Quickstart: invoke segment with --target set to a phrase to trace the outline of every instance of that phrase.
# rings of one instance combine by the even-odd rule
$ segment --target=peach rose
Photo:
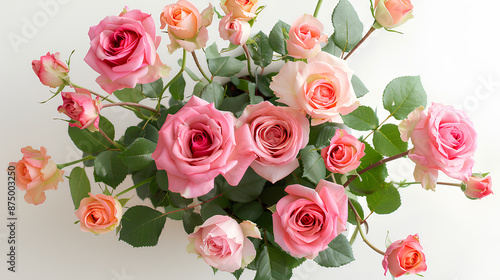
[[[365,145],[345,130],[341,129],[337,129],[334,136],[331,140],[331,144],[321,150],[321,155],[325,163],[326,167],[330,172],[344,174],[355,169],[361,164],[360,159],[365,155],[364,151]]]
[[[172,53],[180,47],[184,48],[187,52],[192,52],[197,49],[204,48],[208,39],[208,32],[207,27],[211,24],[214,12],[213,8],[211,4],[200,14],[199,10],[190,2],[186,0],[178,0],[175,4],[171,4],[164,7],[160,16],[161,24],[160,28],[163,29],[168,25],[168,33],[171,43],[168,47],[170,53]]]
[[[51,54],[49,52],[44,56],[40,57],[40,60],[32,60],[32,68],[33,70],[40,80],[42,84],[54,88],[61,86],[67,83],[69,69],[65,62],[60,60],[60,53]]]
[[[343,186],[329,182],[330,181],[321,180],[315,190],[301,185],[291,185],[286,187],[285,191],[289,194],[278,201],[276,209],[272,216],[275,241],[282,249],[288,252],[293,256],[299,258],[304,257],[310,259],[315,258],[319,253],[327,248],[329,243],[339,234],[346,229],[346,225],[348,212],[348,199]]]
[[[417,164],[414,173],[415,180],[421,182],[423,187],[427,189],[434,189],[438,178],[438,171],[441,171],[450,177],[463,181],[467,181],[472,173],[472,168],[474,164],[473,156],[477,147],[476,139],[477,135],[473,126],[469,118],[465,112],[457,110],[450,106],[433,103],[428,109],[428,113],[424,113],[421,108],[416,108],[403,123],[403,129],[400,124],[400,130],[405,131],[403,140],[410,138],[414,146],[409,153],[409,158]]]
[[[312,117],[311,125],[315,126],[325,122],[332,122],[343,123],[341,116],[348,114],[356,109],[359,105],[351,83],[351,79],[353,74],[352,70],[348,68],[347,63],[341,59],[324,52],[320,53],[309,59],[307,63],[301,61],[295,62],[288,62],[282,67],[277,75],[273,77],[270,87],[275,93],[279,102],[286,104],[292,108],[303,110]]]
[[[127,88],[134,88],[138,82],[140,84],[150,83],[168,74],[168,68],[161,61],[156,51],[160,43],[161,38],[155,34],[156,30],[153,18],[148,14],[144,13],[139,10],[129,10],[127,8],[118,16],[109,16],[104,19],[96,26],[92,26],[89,30],[90,48],[84,60],[93,69],[100,74],[96,81],[104,90],[110,94],[116,90]]]
[[[222,271],[233,272],[244,267],[248,264],[253,261],[256,255],[256,251],[252,242],[246,237],[261,238],[260,232],[254,223],[248,221],[244,221],[240,224],[230,217],[221,215],[215,215],[206,220],[202,225],[195,228],[195,232],[188,236],[189,244],[187,248],[188,252],[197,254],[209,265]]]
[[[417,274],[426,270],[427,266],[425,262],[425,257],[422,246],[420,245],[418,235],[409,235],[405,240],[399,240],[391,244],[386,250],[382,264],[385,271],[384,276],[388,271],[395,277],[399,277],[408,273],[413,274]]]
[[[83,198],[78,209],[75,213],[76,217],[80,220],[80,229],[85,232],[91,232],[97,234],[105,233],[112,230],[120,223],[123,212],[121,204],[116,198],[102,194],[92,195],[94,194],[89,193],[89,197]]]
[[[252,139],[253,149],[257,156],[256,160],[251,165],[252,169],[262,177],[274,183],[283,178],[299,167],[299,162],[297,156],[300,150],[306,146],[309,140],[309,122],[303,113],[297,110],[287,107],[280,107],[272,105],[269,101],[265,101],[257,104],[247,106],[238,120],[236,127],[239,127],[245,124],[249,125]]]
[[[225,40],[229,40],[232,44],[237,45],[241,45],[245,44],[249,37],[251,27],[249,23],[244,21],[240,21],[239,19],[235,19],[231,20],[232,13],[229,13],[221,19],[219,25],[219,29],[220,37]]]
[[[92,99],[90,91],[82,88],[74,88],[76,92],[62,92],[61,94],[64,104],[58,107],[58,112],[66,114],[66,115],[77,122],[68,124],[73,127],[78,127],[81,129],[87,128],[91,131],[97,131],[99,128],[99,118],[100,110],[103,106],[98,96],[95,100]]]
[[[33,149],[30,145],[21,149],[24,157],[16,163],[10,163],[10,165],[15,165],[16,179],[16,184],[19,189],[26,192],[24,198],[27,203],[37,205],[43,203],[46,198],[44,191],[52,189],[57,190],[58,183],[63,181],[63,177],[64,171],[58,169],[51,157],[47,155],[47,150],[43,146],[38,150]]]
[[[321,50],[320,43],[327,42],[328,38],[326,34],[322,34],[323,30],[323,24],[319,20],[312,16],[307,14],[305,14],[296,19],[290,28],[289,34],[289,38],[287,41],[287,50],[289,55],[295,58],[306,59],[317,55]]]
[[[493,193],[491,189],[492,185],[492,181],[490,176],[484,177],[478,176],[472,175],[474,176],[470,176],[468,181],[464,182],[466,186],[464,193],[468,198],[475,199],[480,199]]]
[[[255,13],[258,7],[258,0],[222,0],[220,5],[226,14],[232,13],[232,17],[238,19],[242,21],[248,21],[256,17]]]
[[[413,7],[410,0],[375,0],[374,9],[375,18],[378,23],[383,27],[388,29],[392,29],[399,26],[407,21],[413,17],[412,13]]]

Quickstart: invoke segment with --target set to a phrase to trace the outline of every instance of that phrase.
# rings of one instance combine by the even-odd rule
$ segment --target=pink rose
[[[374,9],[375,18],[378,23],[383,27],[388,29],[392,29],[399,26],[405,22],[413,17],[412,13],[413,7],[410,0],[375,0]]]
[[[229,40],[232,44],[237,45],[241,45],[245,44],[249,37],[251,27],[249,23],[244,21],[240,21],[239,19],[235,19],[231,20],[232,13],[229,13],[221,19],[219,25],[219,29],[220,37],[225,40]]]
[[[341,59],[324,52],[321,52],[312,58],[308,59],[308,63],[300,61],[296,62],[288,62],[282,67],[277,75],[273,77],[270,87],[275,93],[279,102],[286,104],[292,108],[303,110],[312,117],[311,125],[315,126],[325,122],[332,122],[343,123],[342,119],[340,115],[345,115],[355,110],[359,105],[351,83],[351,79],[353,72],[348,67],[345,61]]]
[[[253,149],[257,156],[255,161],[251,165],[254,171],[262,177],[274,183],[283,178],[299,167],[297,156],[300,150],[306,146],[309,140],[309,122],[305,116],[297,110],[287,107],[279,107],[272,105],[269,101],[257,103],[257,105],[248,105],[238,120],[236,127],[240,127],[245,124],[249,125],[252,139]]]
[[[361,164],[360,159],[365,155],[364,151],[365,145],[353,136],[348,134],[347,130],[337,129],[334,136],[331,140],[331,144],[321,150],[321,155],[325,163],[326,167],[330,172],[344,174],[355,169]]]
[[[89,32],[90,44],[91,46],[84,60],[93,69],[100,74],[96,81],[105,91],[111,94],[113,91],[125,88],[134,88],[137,83],[143,84],[155,81],[161,77],[166,75],[165,71],[169,67],[164,66],[159,57],[156,50],[160,43],[161,38],[155,35],[156,29],[153,18],[148,14],[144,13],[139,10],[133,10],[129,11],[126,10],[118,16],[109,16],[104,19],[97,25],[90,28]]]
[[[60,53],[50,54],[50,51],[46,55],[41,57],[40,60],[32,60],[32,68],[33,70],[40,80],[42,84],[54,88],[59,87],[67,83],[69,69],[65,62],[60,60]]]
[[[475,176],[474,175],[469,177],[469,181],[465,182],[466,188],[463,193],[469,198],[474,199],[480,199],[493,193],[491,189],[492,185],[491,177],[489,176],[485,177]]]
[[[195,228],[195,232],[188,236],[189,244],[187,248],[188,252],[197,254],[202,257],[207,264],[222,271],[233,272],[241,268],[252,262],[256,255],[256,251],[253,244],[247,237],[261,238],[260,233],[255,224],[248,221],[244,221],[240,224],[230,217],[221,215],[215,215],[205,221],[202,225]]]
[[[63,177],[64,171],[58,169],[51,157],[47,155],[47,150],[42,146],[39,151],[34,149],[30,146],[20,149],[23,154],[23,158],[16,163],[10,163],[10,165],[15,165],[16,181],[17,187],[22,191],[26,191],[24,198],[27,203],[36,205],[41,204],[45,201],[46,197],[44,191],[52,189],[57,190],[58,183],[63,181]]]
[[[305,14],[296,19],[290,28],[289,34],[289,38],[287,41],[287,50],[289,55],[296,58],[305,59],[315,56],[321,51],[320,43],[327,42],[328,38],[326,34],[322,34],[323,30],[323,24],[319,20],[312,16],[307,14]]]
[[[409,158],[417,164],[414,173],[415,179],[421,183],[427,189],[434,189],[436,184],[439,170],[451,177],[463,181],[467,181],[472,172],[472,168],[474,164],[472,157],[476,150],[476,140],[477,136],[473,126],[466,113],[455,109],[452,107],[434,103],[428,109],[427,115],[418,108],[414,110],[418,113],[411,113],[410,118],[404,121],[407,126],[414,127],[413,130],[408,132],[406,138],[410,137],[414,147],[409,154]]]
[[[330,181],[321,180],[315,190],[309,188],[301,185],[291,185],[286,187],[285,191],[289,194],[278,201],[275,213],[272,214],[275,242],[280,245],[282,249],[288,252],[293,256],[299,258],[304,257],[310,259],[315,258],[319,253],[327,248],[329,243],[339,234],[346,229],[348,211],[347,207],[348,203],[344,188],[340,185],[329,182]]]
[[[168,47],[171,54],[180,47],[184,48],[187,52],[192,52],[197,49],[204,48],[208,39],[208,32],[207,27],[211,24],[214,11],[211,4],[200,14],[199,10],[190,2],[186,0],[180,0],[176,3],[165,6],[160,16],[162,30],[168,24],[168,33],[171,43]]]
[[[255,13],[258,7],[258,0],[221,0],[221,7],[226,14],[232,13],[232,17],[238,19],[242,21],[248,21],[256,17]]]
[[[81,129],[87,128],[91,131],[97,131],[99,128],[99,116],[102,105],[98,97],[94,100],[92,99],[91,94],[88,90],[81,88],[74,88],[76,92],[62,92],[61,94],[64,104],[58,107],[58,112],[66,114],[66,115],[77,122],[68,124],[73,127],[78,127]]]
[[[197,97],[193,96],[183,108],[174,115],[168,115],[159,133],[159,139],[156,149],[152,155],[158,169],[162,169],[167,172],[170,191],[180,193],[183,197],[190,198],[197,197],[208,193],[214,186],[214,178],[222,174],[230,185],[237,185],[248,167],[255,158],[252,148],[250,131],[247,124],[237,129],[234,128],[236,120],[231,113],[218,111],[213,105]]]
[[[85,232],[91,232],[97,234],[105,233],[114,229],[121,221],[123,209],[120,203],[116,198],[102,194],[92,195],[94,194],[89,193],[89,197],[83,198],[78,209],[75,213],[76,217],[80,220],[80,229]]]
[[[386,274],[388,270],[395,277],[399,277],[408,273],[413,274],[417,274],[426,270],[427,266],[425,262],[425,256],[422,251],[423,249],[419,242],[418,234],[409,236],[404,240],[399,240],[391,244],[386,250],[382,264]]]

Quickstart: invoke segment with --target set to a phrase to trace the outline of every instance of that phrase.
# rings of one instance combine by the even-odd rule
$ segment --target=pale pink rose
[[[229,40],[232,44],[237,45],[241,45],[245,44],[249,37],[251,27],[249,23],[244,21],[240,21],[239,19],[235,19],[231,20],[232,13],[229,13],[221,19],[219,25],[219,29],[220,37],[225,40]]]
[[[380,0],[375,0],[374,7],[374,12],[376,21],[382,26],[388,29],[392,29],[399,26],[407,21],[413,17],[412,13],[413,7],[410,0],[386,0],[378,1]]]
[[[248,221],[244,221],[240,224],[230,217],[221,215],[215,215],[206,220],[202,225],[195,228],[195,232],[188,236],[189,243],[187,248],[188,252],[198,254],[209,265],[222,271],[233,272],[244,267],[248,264],[253,261],[256,255],[256,251],[252,242],[246,237],[261,238],[260,232],[254,223]]]
[[[220,5],[226,14],[232,13],[232,18],[236,18],[242,21],[248,21],[256,17],[255,13],[258,7],[258,0],[222,0]]]
[[[359,105],[351,83],[351,79],[353,74],[352,70],[348,68],[347,63],[343,60],[321,51],[319,54],[309,59],[307,63],[301,61],[295,62],[288,62],[282,67],[277,75],[273,77],[270,87],[279,98],[278,101],[287,105],[293,108],[303,110],[312,117],[311,125],[315,126],[325,122],[332,122],[343,123],[341,116],[348,114],[356,109]]]
[[[168,33],[171,43],[168,47],[170,53],[172,53],[180,47],[184,48],[187,52],[192,52],[197,49],[204,48],[208,39],[208,32],[207,27],[211,24],[214,12],[213,8],[211,4],[200,14],[199,10],[190,2],[186,0],[178,0],[175,4],[171,4],[164,7],[160,17],[162,30],[168,25]]]
[[[418,234],[410,235],[404,240],[399,240],[391,244],[386,250],[382,264],[385,271],[384,276],[388,271],[395,277],[399,277],[406,274],[417,274],[426,271],[427,267],[425,257],[422,246],[420,244]]]
[[[301,185],[291,185],[286,187],[285,191],[289,194],[278,201],[276,209],[272,216],[275,242],[284,250],[288,252],[295,257],[300,258],[304,257],[310,259],[315,258],[319,253],[327,248],[329,243],[337,236],[346,229],[346,225],[348,212],[348,200],[343,186],[329,182],[330,181],[321,180],[315,190]]]
[[[66,114],[66,115],[77,122],[68,124],[73,127],[78,127],[81,129],[87,128],[91,131],[97,131],[99,128],[99,118],[100,110],[103,106],[98,96],[95,100],[92,99],[90,91],[82,88],[74,88],[76,92],[62,92],[61,94],[64,104],[58,107],[58,112]]]
[[[91,46],[84,60],[93,69],[100,74],[96,81],[105,91],[111,94],[113,91],[125,88],[134,88],[137,83],[142,84],[154,82],[162,76],[166,76],[168,67],[164,66],[159,57],[156,50],[160,43],[161,37],[156,35],[156,29],[153,18],[148,14],[144,13],[139,10],[133,10],[127,11],[127,9],[119,15],[121,16],[109,16],[102,20],[98,25],[91,27],[88,34],[91,41]]]
[[[311,15],[305,14],[296,19],[290,28],[289,34],[289,38],[287,41],[287,50],[289,55],[296,58],[305,59],[310,58],[318,54],[321,50],[320,43],[327,42],[328,38],[326,34],[322,34],[323,30],[323,24],[317,19]]]
[[[10,165],[15,166],[16,182],[17,187],[22,191],[26,191],[24,198],[27,203],[37,205],[43,203],[46,198],[44,191],[52,189],[57,190],[58,183],[63,181],[63,177],[64,171],[58,169],[51,157],[47,155],[47,150],[43,146],[38,150],[33,149],[30,145],[21,149],[24,157],[16,163],[10,163]]]
[[[97,234],[105,233],[113,230],[120,222],[122,217],[123,211],[121,204],[116,198],[102,194],[92,195],[94,194],[89,193],[89,197],[83,198],[78,209],[75,213],[80,222],[80,229],[85,232],[91,232]]]
[[[236,127],[242,127],[245,123],[249,125],[252,139],[253,149],[257,156],[256,160],[251,165],[252,169],[262,177],[274,183],[288,175],[299,166],[297,156],[300,150],[306,146],[309,140],[309,122],[305,116],[298,110],[287,107],[280,107],[272,105],[269,101],[265,101],[257,104],[247,106],[238,120]]]
[[[341,129],[337,129],[334,136],[331,140],[330,145],[321,150],[321,155],[325,163],[326,168],[333,173],[337,173],[344,174],[359,167],[361,158],[365,155],[364,151],[365,145],[355,137],[351,135],[345,130]]]
[[[427,113],[418,113],[418,115],[424,114],[416,118],[410,118],[405,121],[409,127],[414,127],[413,131],[406,136],[410,137],[414,147],[409,154],[409,158],[416,163],[414,175],[415,179],[420,182],[427,189],[434,189],[439,170],[443,172],[450,177],[463,181],[467,181],[472,172],[472,168],[474,164],[472,157],[476,150],[477,145],[476,140],[477,136],[473,126],[466,113],[455,109],[452,107],[434,103],[428,109]],[[417,108],[417,112],[421,110]]]
[[[415,127],[421,119],[425,118],[425,115],[424,110],[425,110],[424,106],[419,106],[421,107],[418,107],[408,115],[406,119],[401,122],[398,127],[399,133],[400,131],[401,138],[404,142],[408,142],[412,133],[415,128]]]
[[[65,62],[60,60],[60,53],[51,54],[48,52],[45,56],[41,56],[39,60],[32,60],[32,68],[33,70],[40,80],[42,84],[54,88],[59,87],[67,83],[69,69]]]
[[[493,194],[491,187],[492,187],[492,183],[491,176],[483,177],[476,176],[472,175],[474,176],[470,176],[468,181],[464,182],[466,186],[466,189],[464,190],[464,194],[468,197],[472,199],[480,199],[491,194]]]
[[[193,95],[186,105],[174,115],[168,115],[159,133],[158,145],[152,155],[158,169],[166,170],[168,176],[169,188],[172,192],[180,193],[183,197],[190,198],[201,196],[209,192],[214,186],[214,178],[222,174],[230,185],[237,185],[256,156],[252,150],[252,141],[248,125],[244,125],[236,129],[234,128],[236,120],[232,113],[219,111],[211,104]]]

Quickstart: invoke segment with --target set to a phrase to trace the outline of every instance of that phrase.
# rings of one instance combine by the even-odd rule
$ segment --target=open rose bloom
[[[98,97],[94,100],[91,95],[90,91],[82,88],[74,88],[76,92],[62,92],[61,94],[64,104],[58,107],[58,111],[65,114],[71,118],[77,122],[68,124],[73,127],[78,127],[81,129],[87,128],[91,131],[97,131],[99,128],[99,118],[100,110],[103,106]]]
[[[273,225],[275,242],[279,244],[283,250],[287,251],[293,256],[299,258],[304,257],[310,259],[315,258],[319,253],[327,248],[329,243],[339,234],[346,229],[347,215],[348,199],[343,186],[335,184],[321,179],[315,190],[301,185],[288,185],[285,190],[288,194],[277,202],[276,212],[273,213]]]
[[[61,61],[59,53],[51,54],[49,52],[44,56],[40,57],[40,60],[32,60],[32,68],[33,70],[40,80],[41,83],[47,86],[54,88],[59,87],[67,83],[66,78],[67,80],[69,69],[65,62]]]
[[[311,125],[315,126],[327,122],[332,122],[343,123],[341,116],[348,114],[356,109],[359,105],[351,83],[353,73],[344,60],[336,57],[324,52],[321,52],[312,58],[308,59],[308,63],[300,61],[296,62],[288,62],[282,67],[277,75],[273,77],[270,87],[279,98],[278,101],[287,105],[292,108],[302,110],[311,116]]]
[[[80,206],[75,213],[76,217],[80,220],[80,230],[87,232],[91,232],[97,234],[105,233],[114,229],[121,221],[123,209],[120,203],[116,198],[102,194],[98,194],[96,195],[89,193],[89,197],[83,198],[80,203]]]
[[[361,158],[365,155],[364,151],[365,145],[345,130],[341,129],[337,129],[334,136],[331,140],[331,144],[321,150],[321,155],[325,163],[326,168],[330,171],[336,173],[344,174],[359,167]]]
[[[63,177],[64,171],[58,169],[51,157],[47,155],[47,151],[45,147],[41,147],[40,150],[36,150],[29,146],[21,149],[24,157],[16,163],[10,163],[10,165],[14,165],[16,169],[16,186],[22,191],[26,191],[24,198],[27,203],[37,205],[43,203],[46,198],[45,191],[52,189],[57,190],[58,184],[63,181]]]
[[[202,225],[195,228],[195,232],[188,236],[189,244],[187,248],[188,252],[197,254],[209,265],[223,271],[232,272],[245,267],[255,259],[256,251],[252,242],[246,237],[261,238],[260,232],[255,224],[248,221],[244,221],[238,224],[235,220],[228,216],[216,215],[206,220]]]
[[[289,34],[289,38],[287,41],[287,50],[289,55],[296,58],[307,59],[315,56],[321,51],[321,47],[320,43],[324,43],[327,42],[328,38],[326,34],[322,34],[323,30],[323,24],[317,19],[311,15],[305,14],[296,19],[290,28]]]
[[[101,75],[95,80],[104,90],[110,94],[116,90],[127,88],[134,88],[138,82],[140,84],[150,83],[156,80],[162,76],[166,76],[168,71],[161,61],[156,51],[159,45],[161,40],[160,36],[156,36],[156,29],[153,18],[148,14],[144,13],[139,10],[129,10],[127,9],[118,16],[109,16],[104,19],[97,25],[91,27],[88,34],[91,41],[91,46],[84,60],[91,68]]]
[[[409,235],[406,239],[393,242],[386,250],[382,264],[386,274],[388,270],[394,277],[399,277],[408,274],[417,274],[426,270],[427,268],[426,261],[422,246],[420,244],[418,235]]]

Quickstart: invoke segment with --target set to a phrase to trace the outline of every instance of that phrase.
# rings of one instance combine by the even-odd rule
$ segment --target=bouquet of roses
[[[293,269],[309,258],[325,267],[338,267],[355,260],[351,247],[359,234],[365,243],[378,253],[384,270],[395,277],[423,272],[427,268],[418,233],[388,244],[386,249],[378,249],[365,237],[371,213],[390,214],[401,206],[399,190],[412,184],[421,184],[425,189],[434,190],[438,184],[459,186],[468,198],[479,199],[492,193],[490,175],[473,172],[476,132],[467,114],[447,105],[432,103],[426,110],[427,96],[418,75],[394,78],[383,91],[384,120],[380,122],[375,109],[362,102],[368,90],[348,65],[347,60],[370,34],[380,29],[391,31],[413,17],[411,0],[376,0],[368,5],[375,20],[368,32],[363,35],[363,25],[349,0],[340,0],[332,12],[333,35],[323,34],[323,25],[316,17],[323,2],[319,0],[313,14],[301,14],[291,25],[279,20],[268,34],[253,31],[252,26],[265,8],[255,0],[221,0],[220,9],[211,5],[202,10],[185,0],[164,6],[160,16],[160,30],[168,35],[170,53],[183,51],[178,71],[174,76],[156,52],[165,45],[150,14],[126,7],[119,15],[108,16],[89,30],[90,48],[84,61],[101,76],[95,80],[108,95],[91,91],[74,83],[70,75],[70,59],[64,63],[58,53],[48,53],[32,63],[33,70],[43,84],[56,89],[51,98],[63,97],[58,111],[68,116],[68,136],[83,154],[80,160],[56,165],[44,148],[23,147],[21,160],[14,164],[17,187],[25,193],[25,201],[36,206],[46,201],[45,191],[55,189],[66,175],[81,230],[99,235],[116,229],[120,239],[135,247],[156,246],[167,218],[181,221],[187,234],[187,251],[198,255],[215,270],[228,271],[238,279],[245,268],[257,271],[255,279],[291,279]],[[407,156],[415,163],[414,182],[389,180],[387,163]],[[137,117],[120,137],[116,135],[113,123],[106,118],[106,108],[114,106],[132,111]],[[215,43],[209,45],[208,29],[217,25],[220,36],[228,46],[220,51]],[[133,192],[153,206],[129,205]],[[451,183],[437,181],[439,171],[459,182]],[[188,54],[193,57],[197,70],[187,68]],[[348,236],[344,235],[349,223],[356,229]],[[101,189],[92,188],[89,172]],[[359,198],[365,199],[370,215],[359,202]],[[188,77],[195,82],[193,89],[186,86]],[[130,174],[134,185],[122,183]],[[83,162],[69,172],[63,169]],[[386,123],[393,117],[399,124]],[[203,52],[205,60],[197,58]]]

